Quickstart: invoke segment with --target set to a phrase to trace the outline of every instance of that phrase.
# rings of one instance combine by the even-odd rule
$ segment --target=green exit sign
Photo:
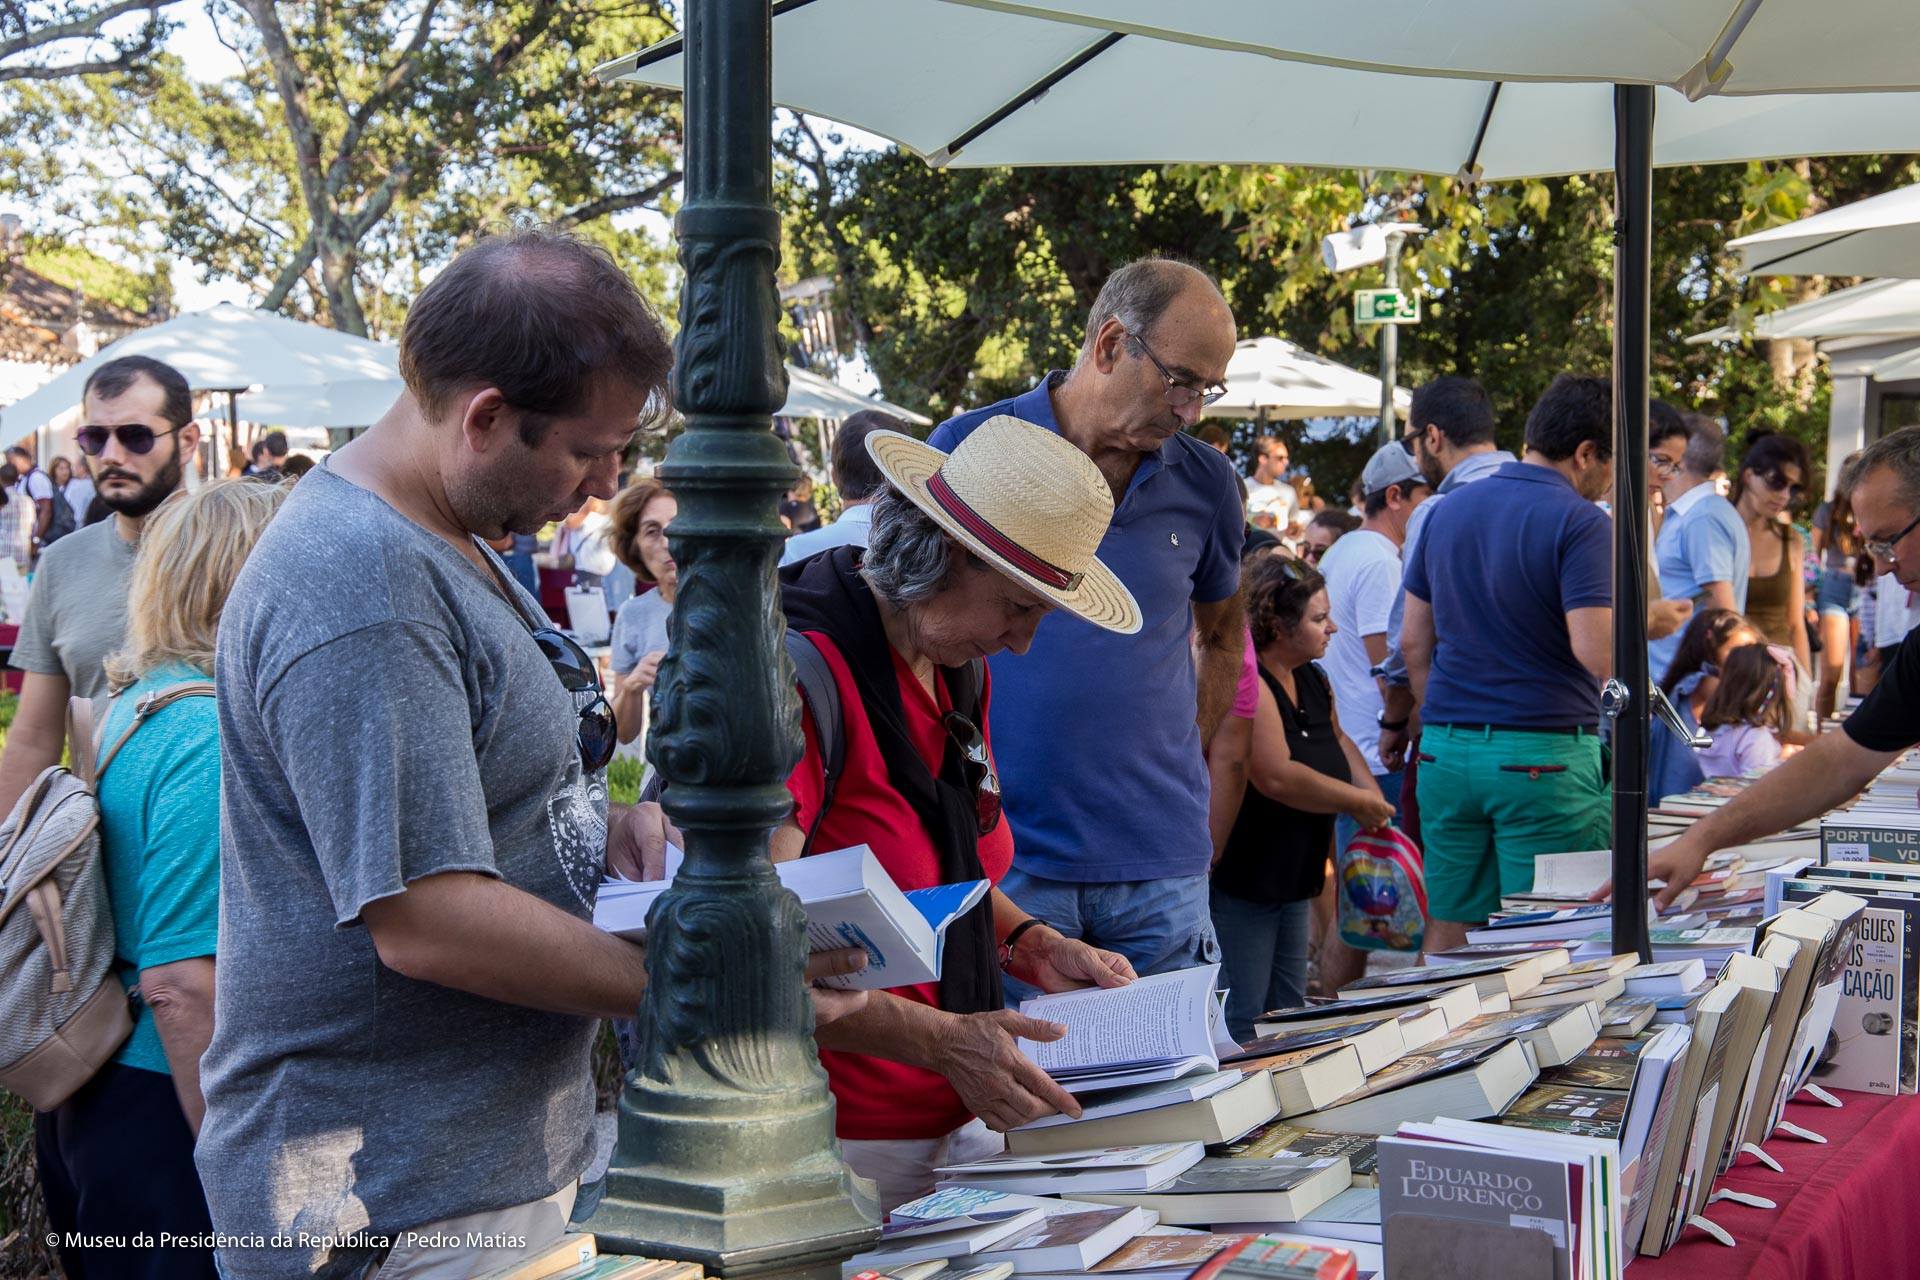
[[[1420,319],[1419,295],[1405,293],[1399,289],[1358,289],[1354,295],[1356,323],[1361,325],[1378,324],[1418,324]]]

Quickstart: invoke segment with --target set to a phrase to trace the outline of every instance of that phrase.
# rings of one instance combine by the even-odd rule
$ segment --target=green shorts
[[[1611,804],[1602,774],[1600,741],[1596,735],[1430,725],[1422,729],[1417,788],[1430,917],[1456,923],[1480,923],[1499,907],[1500,896],[1532,889],[1535,854],[1608,848],[1611,840]]]

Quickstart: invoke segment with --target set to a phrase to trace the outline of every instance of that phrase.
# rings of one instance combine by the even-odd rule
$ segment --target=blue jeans
[[[1228,1030],[1242,1043],[1254,1038],[1256,1018],[1270,1010],[1302,1006],[1305,998],[1312,900],[1267,904],[1239,898],[1215,888],[1211,891],[1211,912],[1222,956],[1222,984],[1229,988],[1226,1005]]]
[[[1208,909],[1208,876],[1190,876],[1148,881],[1093,883],[1062,881],[1026,874],[1016,864],[997,886],[1020,908],[1069,936],[1124,955],[1140,976],[1218,962],[1222,958]],[[1037,989],[1008,976],[1005,981],[1007,1006],[1017,1008],[1020,1001],[1039,993]]]
[[[1374,781],[1387,801],[1393,805],[1393,821],[1395,826],[1401,826],[1403,821],[1400,802],[1404,775],[1404,771],[1396,771],[1386,774],[1372,776]],[[1345,848],[1348,843],[1359,830],[1357,822],[1343,813],[1337,817],[1335,833],[1335,855]]]

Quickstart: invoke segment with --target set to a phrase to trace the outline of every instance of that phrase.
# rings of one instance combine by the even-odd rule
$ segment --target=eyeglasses
[[[1123,330],[1126,336],[1139,347],[1166,382],[1164,398],[1169,407],[1180,408],[1197,402],[1209,406],[1225,395],[1227,390],[1224,384],[1216,382],[1200,388],[1175,376],[1150,348],[1143,338]]]
[[[135,423],[110,427],[89,424],[78,429],[75,439],[79,448],[86,456],[97,457],[105,450],[110,437],[118,442],[128,454],[143,455],[151,451],[158,437],[173,434],[183,428],[177,427],[157,432],[146,424]]]
[[[1898,533],[1887,539],[1878,539],[1866,538],[1862,540],[1864,547],[1871,556],[1889,563],[1897,563],[1895,549],[1916,527],[1920,527],[1920,517],[1917,517]]]
[[[1765,484],[1776,492],[1786,491],[1790,502],[1796,500],[1805,492],[1804,485],[1790,481],[1778,470],[1767,473],[1757,473]]]
[[[1662,476],[1672,476],[1680,470],[1680,463],[1659,454],[1648,454],[1648,462],[1651,468],[1658,474]]]
[[[590,773],[603,769],[612,758],[618,743],[617,726],[612,709],[605,696],[594,660],[569,636],[554,628],[544,627],[532,630],[533,638],[564,688],[570,693],[590,693],[594,696],[579,712],[577,743],[583,767]]]
[[[950,711],[942,718],[946,731],[961,752],[963,771],[974,794],[977,832],[983,837],[996,829],[1002,817],[1002,803],[1000,786],[979,727],[958,711]]]

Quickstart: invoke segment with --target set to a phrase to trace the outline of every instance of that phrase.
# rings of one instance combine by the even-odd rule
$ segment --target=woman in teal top
[[[99,829],[121,979],[135,994],[133,1032],[111,1061],[61,1107],[36,1115],[36,1152],[51,1225],[59,1233],[113,1237],[210,1234],[211,1226],[192,1155],[204,1107],[197,1068],[212,1032],[219,887],[220,756],[216,703],[212,696],[185,696],[145,714],[98,780]],[[170,500],[147,519],[130,583],[125,645],[106,664],[113,694],[95,731],[97,761],[125,734],[145,700],[169,690],[210,681],[219,615],[239,570],[284,497],[284,489],[250,480],[226,480]],[[215,1277],[210,1248],[76,1249],[61,1248],[70,1277]]]

